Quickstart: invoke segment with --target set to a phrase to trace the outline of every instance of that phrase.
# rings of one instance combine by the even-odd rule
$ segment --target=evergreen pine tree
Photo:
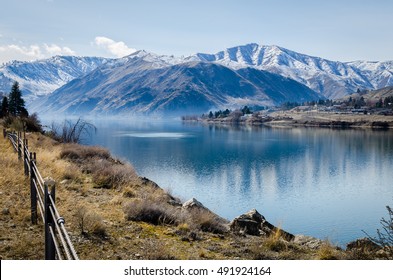
[[[5,95],[2,100],[0,112],[0,117],[6,117],[8,114],[8,99]]]
[[[22,93],[20,89],[19,88],[19,84],[18,82],[14,82],[11,91],[9,95],[8,108],[8,112],[13,116],[27,117],[28,113],[25,107],[25,102],[22,97]]]

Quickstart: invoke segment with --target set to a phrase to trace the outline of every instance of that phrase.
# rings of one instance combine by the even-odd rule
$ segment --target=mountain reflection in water
[[[393,131],[355,130],[337,130],[317,128],[281,128],[225,126],[194,124],[184,124],[180,122],[143,122],[96,120],[97,133],[88,143],[106,146],[117,156],[130,161],[141,176],[146,176],[184,200],[195,197],[212,210],[230,220],[254,207],[271,222],[292,233],[310,235],[323,239],[327,238],[334,243],[341,245],[364,235],[363,230],[373,235],[380,226],[379,222],[381,217],[386,216],[385,205],[393,205]]]

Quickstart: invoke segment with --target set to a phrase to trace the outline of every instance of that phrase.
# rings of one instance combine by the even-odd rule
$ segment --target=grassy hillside
[[[303,245],[299,242],[287,242],[277,234],[266,237],[235,234],[226,230],[225,222],[211,212],[202,210],[185,210],[180,201],[161,189],[153,182],[136,174],[131,165],[119,161],[111,156],[107,150],[99,147],[89,147],[73,144],[61,144],[41,134],[28,134],[30,151],[37,152],[37,165],[43,177],[52,177],[56,182],[56,204],[59,211],[66,221],[65,225],[68,230],[80,259],[333,259],[378,258],[376,254],[364,250],[360,253],[343,251],[325,242],[313,247]],[[12,149],[9,141],[0,137],[0,189],[1,201],[0,232],[0,259],[44,259],[43,229],[42,220],[36,225],[30,224],[30,210],[29,181],[23,174],[22,163],[17,161],[17,155]]]

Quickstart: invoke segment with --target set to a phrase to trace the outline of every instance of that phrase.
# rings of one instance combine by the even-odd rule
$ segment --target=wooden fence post
[[[29,174],[29,170],[28,153],[28,139],[24,139],[23,144],[23,152],[24,168],[24,172],[25,176],[28,176]]]
[[[37,224],[37,190],[35,186],[36,176],[35,172],[34,171],[34,164],[32,164],[36,162],[35,152],[33,158],[33,153],[30,153],[30,160],[29,164],[30,170],[30,184],[31,204],[31,220],[32,224]]]
[[[17,146],[18,160],[21,160],[22,156],[22,152],[21,137],[21,132],[18,132],[17,135]]]
[[[50,212],[50,207],[53,206],[49,197],[50,196],[52,197],[54,204],[55,202],[55,182],[51,179],[47,179],[49,180],[45,180],[44,184],[45,198],[45,259],[48,260],[55,260],[56,256],[55,246],[52,234],[51,235],[50,227],[52,227],[52,232],[55,232],[54,228],[55,226],[55,222]],[[51,188],[51,192],[49,194],[49,187]]]

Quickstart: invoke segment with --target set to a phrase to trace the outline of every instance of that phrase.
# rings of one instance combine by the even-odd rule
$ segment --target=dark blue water
[[[137,121],[106,121],[94,121],[98,129],[94,138],[89,140],[89,144],[95,144],[107,147],[117,156],[131,162],[140,175],[148,177],[176,196],[184,200],[195,197],[212,210],[230,220],[254,207],[271,222],[292,233],[309,235],[329,240],[338,245],[343,245],[352,240],[365,236],[362,230],[374,235],[380,226],[379,220],[387,214],[385,205],[393,205],[393,131],[351,130],[340,130],[305,128],[260,128],[187,124],[179,122]]]

